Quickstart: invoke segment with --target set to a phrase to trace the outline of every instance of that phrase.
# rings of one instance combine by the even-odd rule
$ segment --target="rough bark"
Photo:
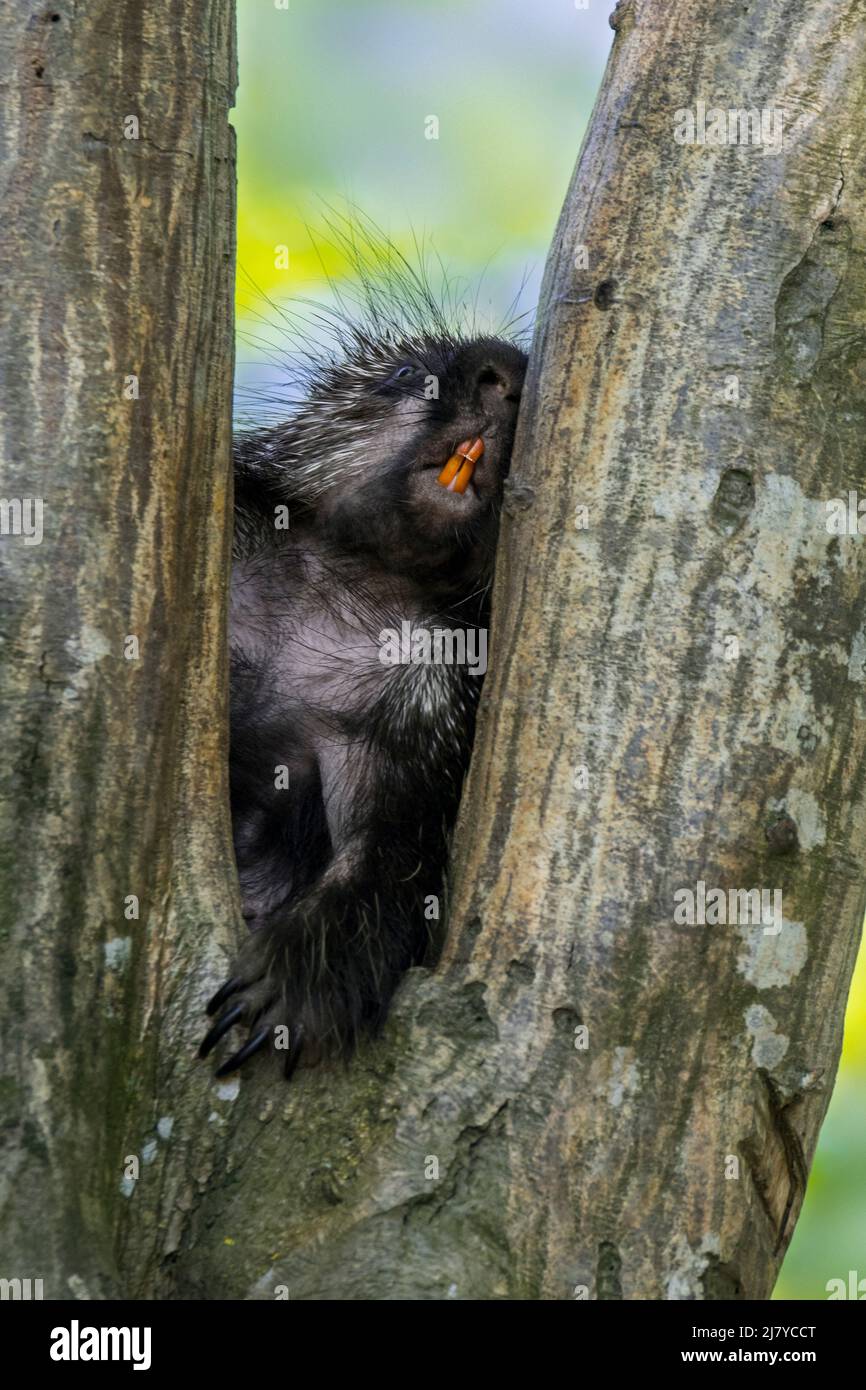
[[[266,1072],[241,1083],[228,1130],[225,1174],[200,1194],[173,1276],[158,1287],[196,1296],[327,1298],[687,1298],[768,1297],[792,1230],[839,1056],[844,1006],[864,909],[864,542],[827,534],[825,501],[863,486],[864,146],[864,14],[857,0],[769,0],[738,8],[639,0],[616,10],[617,40],[549,261],[497,578],[491,674],[458,836],[448,948],[436,971],[416,971],[404,987],[387,1035],[347,1072],[308,1072],[282,1093]],[[706,106],[782,108],[785,134],[780,148],[678,146],[673,137],[676,110]],[[675,890],[708,887],[782,889],[783,928],[674,925]],[[579,246],[589,248],[589,270],[574,268]]]
[[[0,767],[0,879],[2,883],[2,1269],[4,1278],[42,1279],[45,1298],[102,1296],[130,1289],[115,1259],[118,1222],[137,1185],[124,1156],[140,1155],[150,1135],[154,1098],[180,1069],[176,1049],[197,1024],[204,976],[214,973],[218,938],[235,906],[226,797],[224,611],[230,527],[234,146],[228,115],[234,92],[234,15],[231,0],[45,0],[9,0],[0,7],[0,79],[3,91],[0,358],[3,362],[0,496],[43,500],[42,544],[9,533],[0,539],[0,642],[3,758]]]

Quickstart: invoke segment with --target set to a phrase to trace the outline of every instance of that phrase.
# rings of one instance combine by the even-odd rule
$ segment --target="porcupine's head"
[[[287,421],[270,432],[271,461],[282,465],[286,499],[315,510],[317,524],[339,548],[372,552],[387,569],[420,574],[458,569],[465,579],[484,576],[492,564],[504,480],[508,470],[527,356],[514,340],[455,329],[453,305],[446,308],[431,291],[426,276],[380,240],[359,243],[355,227],[350,247],[361,289],[350,308],[344,300],[327,314],[330,343],[327,353],[309,354],[303,397]]]

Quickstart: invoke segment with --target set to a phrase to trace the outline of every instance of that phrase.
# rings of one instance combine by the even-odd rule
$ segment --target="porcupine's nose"
[[[518,407],[526,369],[526,356],[520,349],[502,340],[491,338],[474,341],[464,350],[457,364],[474,409],[493,420],[514,416]]]
[[[503,357],[499,360],[488,360],[477,373],[476,387],[484,413],[494,417],[504,413],[515,413],[519,404],[525,371],[525,363]]]
[[[479,371],[476,384],[484,406],[496,410],[503,404],[519,404],[524,374],[523,370],[518,371],[511,365],[488,363]]]

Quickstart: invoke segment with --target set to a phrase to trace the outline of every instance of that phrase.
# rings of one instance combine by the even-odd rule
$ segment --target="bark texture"
[[[146,1182],[158,1137],[154,1098],[179,1071],[186,1030],[196,1031],[205,975],[214,971],[219,932],[230,926],[234,889],[226,797],[224,609],[229,546],[234,220],[234,11],[230,0],[45,0],[7,0],[0,8],[0,78],[2,82],[0,312],[2,499],[42,501],[42,543],[9,532],[0,538],[0,644],[3,758],[0,767],[0,907],[2,923],[2,1277],[42,1279],[45,1298],[99,1297],[132,1289],[117,1270],[118,1222]]]
[[[866,548],[861,537],[828,534],[826,502],[864,484],[865,15],[858,0],[766,0],[738,8],[640,0],[616,7],[614,50],[549,261],[502,545],[492,658],[481,726],[457,838],[449,941],[439,968],[409,977],[383,1043],[365,1050],[350,1072],[306,1072],[284,1092],[265,1071],[223,1090],[217,1125],[230,1106],[223,1175],[199,1190],[176,1262],[153,1287],[197,1297],[641,1299],[767,1298],[791,1234],[839,1057],[844,1007],[863,917]],[[782,890],[782,928],[675,925],[676,891],[707,888]],[[677,112],[698,105],[782,112],[784,137],[777,146],[677,144]]]

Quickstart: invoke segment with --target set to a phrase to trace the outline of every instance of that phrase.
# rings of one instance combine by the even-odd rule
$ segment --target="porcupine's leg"
[[[236,1023],[249,1026],[248,1040],[217,1070],[220,1077],[234,1070],[256,1052],[270,1046],[285,1059],[286,1074],[290,1076],[303,1050],[350,1054],[361,1033],[377,1031],[402,973],[422,958],[429,939],[428,899],[440,893],[446,850],[445,827],[453,812],[460,784],[444,776],[418,777],[417,759],[389,758],[382,748],[348,746],[324,751],[321,780],[335,854],[321,876],[300,898],[268,915],[242,948],[230,979],[212,1000],[208,1013],[220,1015],[199,1050],[204,1057]]]

